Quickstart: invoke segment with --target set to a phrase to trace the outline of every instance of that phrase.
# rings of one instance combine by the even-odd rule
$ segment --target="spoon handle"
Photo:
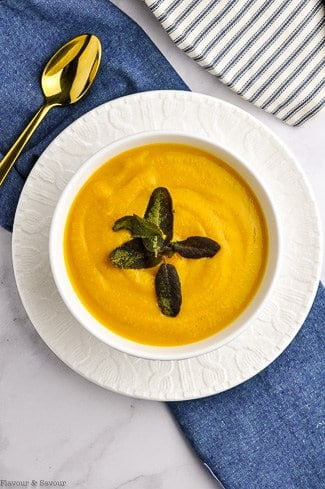
[[[44,104],[37,112],[32,119],[0,162],[0,187],[14,164],[24,148],[27,143],[49,110],[51,109],[52,105]]]

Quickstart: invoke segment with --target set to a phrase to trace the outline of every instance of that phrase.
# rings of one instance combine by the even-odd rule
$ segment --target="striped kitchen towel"
[[[145,0],[145,1],[177,46],[242,97],[291,125],[297,126],[302,124],[318,112],[324,106],[325,92],[324,2],[320,0]]]

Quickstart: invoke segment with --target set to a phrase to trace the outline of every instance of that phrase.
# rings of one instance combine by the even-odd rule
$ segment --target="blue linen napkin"
[[[54,137],[76,118],[99,104],[120,96],[136,92],[155,89],[188,89],[173,69],[139,27],[119,10],[106,0],[16,0],[0,0],[0,76],[2,83],[0,90],[0,150],[3,155],[15,138],[43,101],[39,85],[39,75],[46,61],[57,48],[72,37],[84,32],[92,32],[101,39],[103,46],[102,65],[97,79],[87,97],[74,106],[54,109],[40,127],[0,191],[0,224],[11,230],[17,201],[26,177],[40,154]],[[320,458],[318,439],[323,422],[315,419],[318,414],[316,385],[321,385],[317,338],[318,330],[325,321],[324,288],[319,291],[311,313],[305,325],[290,347],[272,366],[250,381],[228,392],[207,399],[171,404],[170,408],[199,455],[221,479],[227,489],[319,489],[321,485],[319,476]]]
[[[324,335],[325,319],[325,287],[320,283],[313,306],[303,326],[291,344],[280,357],[262,372],[243,384],[223,393],[203,399],[173,403],[169,404],[171,410],[186,436],[202,460],[224,485],[226,489],[320,489],[325,487],[325,453],[324,449],[325,407],[324,403],[325,381],[324,371],[325,361]]]
[[[11,231],[18,199],[26,178],[35,162],[54,137],[73,121],[96,106],[115,98],[137,92],[160,89],[188,89],[172,67],[138,25],[107,0],[0,0],[0,139],[0,160],[43,102],[39,79],[45,63],[60,46],[73,37],[88,32],[95,34],[101,39],[103,51],[102,61],[98,76],[88,95],[78,103],[68,107],[52,109],[37,131],[0,189],[0,225]]]

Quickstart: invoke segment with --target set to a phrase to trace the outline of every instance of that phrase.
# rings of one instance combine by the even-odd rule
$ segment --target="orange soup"
[[[65,262],[71,282],[80,300],[91,314],[106,327],[119,335],[137,342],[152,345],[173,346],[196,342],[212,335],[224,328],[237,318],[251,301],[261,282],[267,259],[268,240],[267,229],[263,213],[257,198],[243,179],[224,162],[212,155],[194,147],[171,143],[144,145],[120,154],[107,162],[92,175],[78,193],[69,212],[65,228],[64,242]],[[116,220],[125,215],[136,214],[143,217],[151,192],[158,187],[166,187],[172,196],[174,212],[174,240],[183,240],[190,236],[206,236],[218,242],[222,248],[213,258],[187,259],[177,254],[166,260],[177,268],[180,279],[183,299],[180,313],[175,317],[164,316],[158,307],[154,284],[157,268],[140,269],[136,270],[115,268],[108,258],[111,251],[131,238],[128,231],[113,232],[112,228]]]

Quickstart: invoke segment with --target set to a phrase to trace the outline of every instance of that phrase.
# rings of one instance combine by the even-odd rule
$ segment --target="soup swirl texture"
[[[267,229],[263,213],[257,198],[244,180],[227,164],[214,156],[197,148],[173,143],[162,143],[138,147],[116,156],[104,164],[91,176],[78,193],[70,209],[65,227],[64,244],[65,260],[70,280],[80,300],[92,315],[105,326],[117,334],[140,343],[164,346],[173,346],[196,342],[212,335],[224,328],[240,315],[251,301],[259,286],[263,276],[267,259],[268,243]],[[174,241],[184,239],[190,236],[207,236],[221,244],[221,249],[215,257],[196,260],[186,259],[177,254],[166,260],[176,266],[181,281],[183,301],[180,314],[174,318],[163,316],[158,307],[154,287],[154,279],[157,269],[123,270],[115,268],[108,258],[109,252],[131,238],[127,231],[114,232],[112,228],[116,220],[123,215],[136,214],[143,216],[150,194],[157,187],[166,187],[172,196],[174,209]]]

